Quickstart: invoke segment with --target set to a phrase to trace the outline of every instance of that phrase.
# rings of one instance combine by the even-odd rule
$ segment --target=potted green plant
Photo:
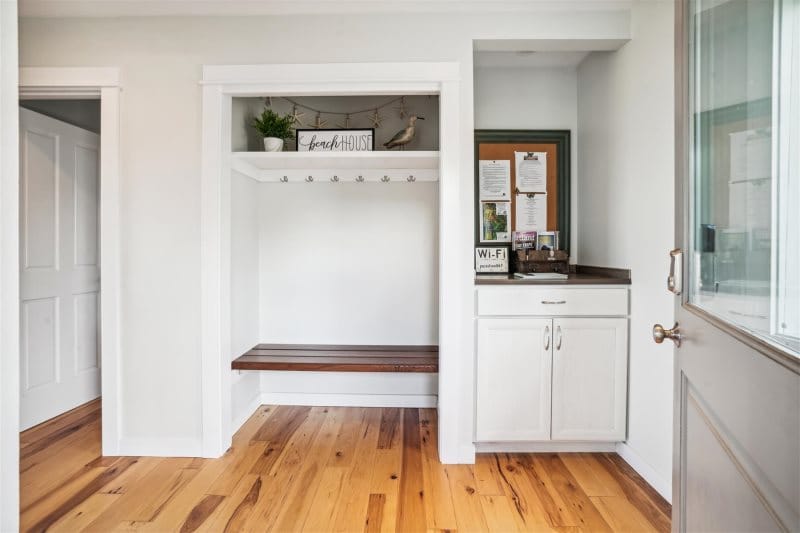
[[[254,117],[252,125],[264,138],[264,149],[268,152],[277,152],[282,151],[285,139],[290,139],[294,137],[294,133],[292,129],[293,119],[291,115],[282,116],[267,108],[260,114],[262,115]]]

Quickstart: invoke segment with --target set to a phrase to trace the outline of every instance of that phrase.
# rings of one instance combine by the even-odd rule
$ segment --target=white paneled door
[[[99,135],[26,109],[20,109],[20,270],[21,388],[20,427],[25,429],[100,396],[99,307],[100,276],[99,261]]]

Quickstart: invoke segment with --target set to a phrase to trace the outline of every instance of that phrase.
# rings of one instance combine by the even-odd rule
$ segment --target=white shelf
[[[231,164],[233,169],[260,182],[328,182],[332,181],[347,182],[355,182],[361,180],[365,182],[379,182],[438,181],[439,173],[439,151],[373,151],[365,152],[233,152]]]

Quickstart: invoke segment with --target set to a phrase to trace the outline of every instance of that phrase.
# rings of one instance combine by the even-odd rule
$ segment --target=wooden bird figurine
[[[412,115],[409,118],[408,126],[404,129],[395,134],[392,138],[382,145],[388,149],[391,149],[398,146],[402,148],[407,144],[412,141],[415,135],[415,124],[417,120],[424,120],[424,117]]]

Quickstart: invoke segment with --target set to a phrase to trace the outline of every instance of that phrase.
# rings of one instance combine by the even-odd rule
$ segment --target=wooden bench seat
[[[358,372],[411,372],[434,373],[438,372],[438,346],[360,345],[301,345],[279,344],[259,344],[243,355],[232,361],[232,370],[278,370],[301,371]]]

